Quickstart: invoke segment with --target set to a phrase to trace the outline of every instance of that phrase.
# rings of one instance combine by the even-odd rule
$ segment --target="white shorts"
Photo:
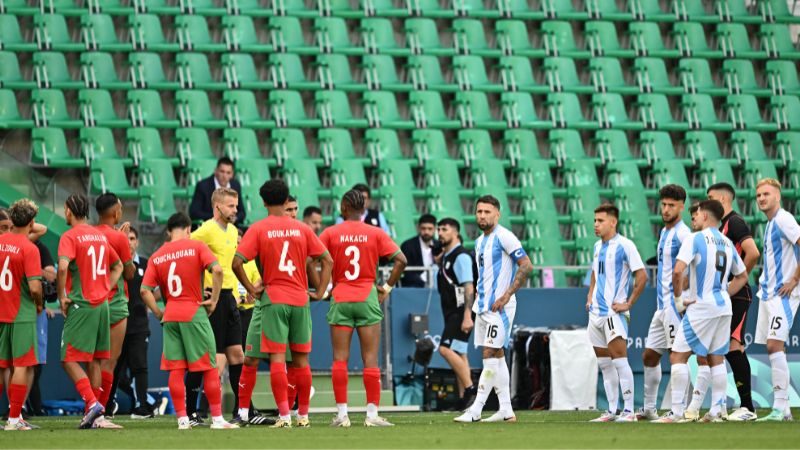
[[[514,319],[516,307],[516,303],[509,303],[501,311],[497,312],[488,311],[477,315],[475,320],[474,335],[474,347],[486,347],[498,349],[507,347],[510,342],[511,331]]]
[[[608,316],[600,316],[593,314],[589,314],[589,319],[587,329],[590,342],[593,347],[606,348],[611,341],[617,338],[621,338],[626,341],[628,337],[628,327],[630,320],[629,314],[621,314],[610,311]]]
[[[730,327],[732,316],[728,315],[702,319],[692,319],[691,314],[691,308],[685,314],[681,322],[680,327],[672,346],[672,351],[679,353],[691,352],[696,355],[705,357],[710,354],[724,356],[729,352],[731,333]]]
[[[661,353],[665,350],[671,349],[680,326],[681,319],[671,307],[666,307],[655,312],[651,321],[646,341],[645,347]]]
[[[755,343],[760,344],[766,344],[768,340],[776,340],[786,342],[793,324],[793,320],[796,314],[800,301],[800,297],[774,297],[766,301],[759,301],[759,308],[755,339]]]

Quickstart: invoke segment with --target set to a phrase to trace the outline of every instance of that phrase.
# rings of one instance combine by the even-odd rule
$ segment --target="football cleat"
[[[256,413],[249,419],[249,425],[272,425],[276,423],[275,419]]]
[[[274,425],[271,425],[270,428],[292,428],[292,424],[290,419],[279,418]]]
[[[103,416],[99,416],[92,425],[92,429],[123,429],[123,427],[114,423],[107,419]]]
[[[465,411],[462,415],[458,416],[453,419],[455,422],[466,423],[480,422],[481,418],[479,417],[475,418],[470,411]]]
[[[337,415],[338,416],[334,416],[333,420],[331,422],[330,426],[333,427],[338,427],[347,428],[351,427],[351,423],[348,416],[345,416],[341,417]]]
[[[674,423],[686,423],[692,421],[687,419],[687,418],[676,415],[671,411],[669,411],[663,415],[659,418],[655,420],[651,421],[651,423],[665,423],[669,424]]]
[[[636,417],[637,415],[637,420],[643,420],[650,421],[655,420],[659,418],[657,411],[650,409],[640,408],[637,412]]]
[[[516,417],[513,412],[507,413],[502,411],[498,411],[488,418],[481,421],[486,422],[516,422]]]
[[[780,421],[793,421],[793,417],[790,415],[786,415],[783,411],[776,409],[772,409],[769,415],[763,417],[756,420],[757,422]]]
[[[753,421],[757,419],[757,414],[744,407],[740,407],[740,408],[734,411],[728,415],[728,421],[737,421],[741,422],[748,421]]]
[[[298,416],[296,420],[296,426],[299,428],[310,428],[311,426],[310,420],[307,416],[305,417],[300,417]]]
[[[635,413],[633,411],[625,410],[617,417],[616,422],[621,422],[625,423],[630,422],[637,422],[637,418]]]
[[[179,419],[178,420],[178,429],[181,430],[188,430],[192,429],[192,426],[190,421],[188,417],[183,417]]]
[[[9,422],[5,425],[4,430],[7,431],[30,431],[31,429],[24,421],[20,420],[14,424],[12,424]]]
[[[617,420],[617,415],[612,413],[609,411],[605,411],[601,416],[595,419],[590,420],[589,422],[597,423],[604,422],[613,422]]]
[[[709,412],[708,412],[698,421],[705,423],[721,423],[725,422],[722,415],[719,413],[715,415],[713,415]]]
[[[210,425],[202,419],[204,418],[200,417],[196,412],[190,415],[189,418],[190,425],[194,428],[197,427],[206,427]]]
[[[89,409],[86,414],[80,422],[79,429],[88,429],[92,428],[93,424],[97,418],[103,414],[104,410],[102,406],[99,402],[95,402]]]
[[[366,427],[393,427],[394,425],[384,418],[377,416],[379,417],[372,418],[366,417],[364,424]]]
[[[688,421],[692,422],[696,422],[700,420],[700,414],[699,410],[690,409],[686,409],[684,413],[684,418]]]
[[[240,427],[238,425],[234,424],[228,422],[223,420],[224,421],[218,422],[212,421],[210,428],[213,430],[239,429]]]

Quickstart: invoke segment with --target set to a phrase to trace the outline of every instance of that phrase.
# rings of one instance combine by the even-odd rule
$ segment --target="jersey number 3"
[[[360,250],[355,246],[350,246],[345,249],[345,255],[351,258],[350,263],[352,266],[352,273],[349,268],[344,274],[347,280],[353,281],[359,278],[360,272],[360,266],[359,262],[360,258]]]

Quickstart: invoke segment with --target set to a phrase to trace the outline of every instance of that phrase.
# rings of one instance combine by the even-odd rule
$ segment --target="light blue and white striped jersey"
[[[622,303],[627,301],[629,290],[630,278],[632,273],[645,268],[641,257],[633,242],[617,233],[613,238],[605,242],[600,240],[595,243],[594,250],[594,257],[592,269],[595,277],[595,282],[590,313],[604,317],[614,312],[611,308],[613,303]]]
[[[661,310],[667,307],[675,308],[674,301],[674,294],[672,281],[673,275],[673,270],[679,249],[686,238],[692,234],[688,226],[679,219],[678,222],[671,228],[662,228],[658,245],[658,262],[656,286],[657,298],[657,309]]]
[[[676,258],[688,265],[690,278],[688,298],[696,299],[696,303],[688,305],[688,310],[695,319],[715,318],[732,314],[730,297],[727,291],[730,274],[737,275],[743,273],[746,269],[733,243],[716,228],[708,228],[692,234],[682,245]]]
[[[475,251],[478,268],[478,279],[476,285],[477,296],[472,309],[477,315],[490,311],[495,299],[505,293],[512,283],[518,267],[517,261],[527,255],[518,238],[509,230],[498,224],[489,235],[481,234],[475,241]],[[508,304],[514,304],[517,298],[513,294]]]
[[[800,237],[800,227],[793,216],[788,212],[781,208],[772,219],[768,221],[764,232],[762,258],[763,269],[759,279],[759,285],[758,298],[765,301],[778,295],[778,291],[783,287],[784,282],[792,277],[796,269],[800,255],[797,242]]]

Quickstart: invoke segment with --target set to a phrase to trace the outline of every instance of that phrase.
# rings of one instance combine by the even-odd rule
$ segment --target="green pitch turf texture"
[[[253,426],[238,430],[211,430],[206,428],[178,431],[174,416],[164,416],[145,421],[119,418],[115,422],[124,426],[125,430],[77,430],[78,417],[39,418],[33,422],[43,429],[27,432],[0,432],[0,445],[3,449],[20,448],[110,448],[114,449],[179,448],[231,448],[235,449],[258,448],[485,448],[701,448],[795,448],[800,446],[800,423],[790,423],[652,424],[648,423],[608,424],[585,422],[598,414],[581,412],[541,412],[526,411],[517,413],[518,423],[489,423],[459,424],[452,422],[453,413],[403,413],[384,415],[397,426],[390,428],[363,428],[363,414],[351,414],[353,427],[349,429],[333,429],[328,426],[331,415],[325,414],[312,415],[312,427],[308,429],[270,429],[264,426]]]

